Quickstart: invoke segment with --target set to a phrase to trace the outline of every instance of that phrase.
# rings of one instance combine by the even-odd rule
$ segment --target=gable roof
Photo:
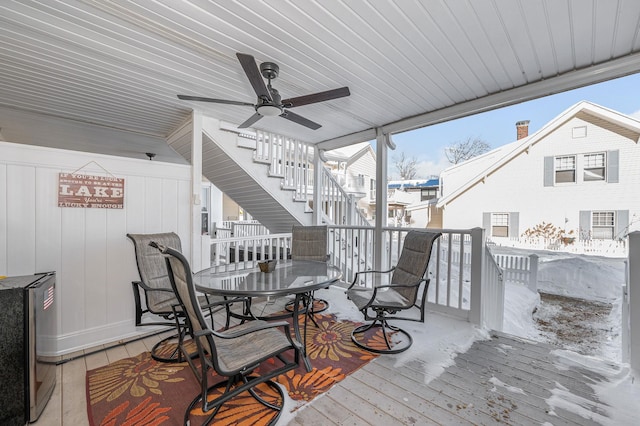
[[[353,161],[366,153],[366,152],[370,151],[374,159],[376,157],[375,153],[369,142],[364,142],[355,144],[336,149],[330,151],[326,151],[322,154],[327,161]]]
[[[601,119],[626,129],[634,136],[633,140],[638,143],[640,139],[640,121],[621,113],[587,101],[582,101],[569,108],[553,119],[536,132],[526,137],[493,150],[464,162],[445,169],[441,174],[441,178],[446,188],[447,183],[445,178],[447,173],[460,168],[469,168],[470,173],[473,177],[463,184],[438,200],[437,207],[442,208],[509,162],[518,156],[527,152],[529,148],[536,144],[570,119],[581,113],[587,114]]]

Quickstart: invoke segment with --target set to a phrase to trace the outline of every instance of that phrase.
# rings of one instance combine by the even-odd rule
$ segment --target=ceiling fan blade
[[[342,97],[349,96],[350,92],[348,87],[342,87],[342,88],[330,90],[302,96],[286,99],[282,101],[283,106],[289,108],[330,100]]]
[[[177,95],[178,98],[182,100],[196,101],[209,102],[225,104],[245,106],[254,106],[254,104],[243,102],[227,100],[218,99],[201,97],[184,95]]]
[[[262,118],[262,115],[260,115],[257,112],[244,122],[237,127],[240,128],[245,128],[249,127],[256,122],[261,118]]]
[[[271,95],[265,84],[264,80],[260,72],[253,56],[240,53],[236,53],[243,69],[255,91],[259,99],[265,99],[272,101]]]
[[[285,111],[279,116],[309,128],[313,130],[316,130],[323,126],[299,115],[289,111]]]

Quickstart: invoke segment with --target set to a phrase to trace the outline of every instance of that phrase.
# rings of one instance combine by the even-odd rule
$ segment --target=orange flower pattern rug
[[[108,425],[182,425],[185,412],[189,404],[200,392],[200,387],[187,363],[164,363],[153,360],[148,351],[135,357],[124,359],[87,372],[86,378],[88,415],[91,426]],[[307,352],[312,364],[312,371],[307,373],[302,362],[300,367],[285,374],[278,376],[275,380],[285,387],[289,395],[297,404],[298,408],[322,393],[374,358],[375,354],[360,349],[351,342],[350,336],[352,329],[360,324],[349,321],[338,321],[333,314],[315,314],[317,328],[310,322],[307,327]],[[272,417],[274,412],[261,405],[245,392],[224,405],[215,418],[215,424],[245,425],[266,424]],[[274,391],[265,385],[257,388],[265,399],[276,401],[281,397]],[[196,408],[191,413],[192,425],[201,423],[197,419],[205,419],[207,415]],[[385,344],[380,336],[371,336],[370,345]],[[219,382],[215,377],[209,383]],[[209,398],[216,398],[211,392]]]

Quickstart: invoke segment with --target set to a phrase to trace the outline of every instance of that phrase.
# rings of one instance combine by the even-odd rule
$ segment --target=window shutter
[[[612,150],[607,152],[607,182],[612,183],[619,183],[619,150]]]
[[[492,235],[491,230],[491,213],[489,212],[484,212],[483,215],[483,227],[485,231],[485,235],[488,237]]]
[[[629,210],[617,210],[616,213],[616,217],[614,225],[615,226],[614,231],[614,240],[623,239],[628,231],[629,221]]]
[[[545,187],[549,186],[553,186],[554,182],[554,157],[550,156],[546,156],[548,157],[544,157],[544,185]]]
[[[579,211],[579,240],[586,240],[590,239],[591,225],[591,211]]]
[[[509,237],[512,239],[518,239],[519,237],[519,212],[512,212],[510,213],[509,214]]]

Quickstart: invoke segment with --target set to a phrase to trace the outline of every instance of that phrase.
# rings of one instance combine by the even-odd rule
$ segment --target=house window
[[[361,188],[363,188],[365,184],[365,176],[362,174],[358,174],[358,175],[356,179],[356,187]]]
[[[424,188],[422,189],[421,190],[421,201],[431,200],[432,199],[436,198],[437,194],[437,189],[433,188]]]
[[[584,154],[584,181],[601,181],[605,180],[605,153],[599,153],[595,154]]]
[[[493,213],[491,218],[492,226],[491,235],[495,237],[508,237],[509,221],[509,213]]]
[[[571,183],[576,182],[576,156],[563,156],[561,157],[555,157],[555,183]]]
[[[613,239],[614,234],[615,222],[615,213],[611,211],[607,212],[592,212],[592,239]]]

